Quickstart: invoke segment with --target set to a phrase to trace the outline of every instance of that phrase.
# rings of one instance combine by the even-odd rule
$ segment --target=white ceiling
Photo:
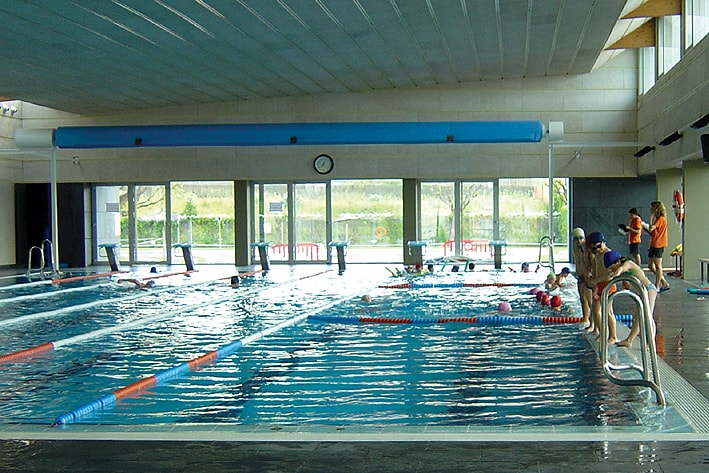
[[[0,96],[77,113],[97,113],[164,106],[344,92],[416,88],[506,78],[536,77],[588,73],[601,55],[626,4],[626,0],[2,0],[0,10]]]

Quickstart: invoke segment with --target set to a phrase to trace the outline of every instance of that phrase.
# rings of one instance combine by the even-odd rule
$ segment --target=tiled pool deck
[[[577,471],[624,472],[709,472],[709,434],[703,426],[700,433],[647,433],[638,428],[588,429],[581,431],[572,428],[487,430],[483,429],[432,429],[390,432],[381,429],[351,431],[346,428],[318,431],[286,428],[277,430],[270,428],[238,429],[228,426],[175,427],[171,426],[136,427],[131,430],[74,426],[65,429],[37,426],[11,425],[0,430],[0,471],[7,472],[171,471],[222,472],[244,471],[299,472],[377,471],[388,472],[468,471],[483,472],[567,472]],[[709,297],[689,295],[685,289],[698,283],[669,277],[673,289],[658,296],[655,314],[658,327],[658,351],[665,362],[692,385],[692,395],[709,398]],[[696,410],[703,410],[706,400],[701,398]],[[709,413],[695,412],[700,418]],[[694,402],[691,396],[683,402]]]

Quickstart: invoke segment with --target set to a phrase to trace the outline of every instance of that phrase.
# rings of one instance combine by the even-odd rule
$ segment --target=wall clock
[[[333,170],[334,166],[334,162],[331,156],[324,154],[319,154],[315,159],[313,163],[314,168],[317,173],[324,175],[329,173]]]

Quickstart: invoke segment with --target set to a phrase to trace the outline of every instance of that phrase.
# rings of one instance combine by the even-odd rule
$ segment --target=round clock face
[[[314,161],[314,169],[320,174],[327,174],[332,171],[334,165],[334,161],[329,155],[325,154],[321,154],[316,157]]]

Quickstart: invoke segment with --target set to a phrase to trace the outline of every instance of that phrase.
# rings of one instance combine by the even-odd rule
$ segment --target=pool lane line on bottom
[[[505,316],[499,315],[464,317],[432,318],[399,318],[377,317],[344,316],[313,315],[308,317],[308,321],[327,323],[360,324],[401,324],[424,325],[451,323],[461,323],[485,325],[515,325],[570,324],[579,324],[583,319],[579,317],[546,316]],[[616,321],[627,323],[632,322],[632,314],[615,314]]]
[[[26,300],[34,300],[52,297],[65,295],[69,293],[80,292],[113,285],[115,283],[109,282],[102,283],[58,290],[54,290],[32,294],[28,294],[7,298],[0,299],[0,304],[4,304],[12,302],[18,302]]]
[[[146,291],[138,291],[134,294],[126,296],[95,301],[77,305],[62,308],[51,311],[41,312],[26,315],[3,320],[0,320],[0,327],[4,327],[38,319],[47,318],[58,315],[64,315],[72,312],[100,306],[113,303],[125,302],[146,297],[155,295],[163,292],[182,289],[211,283],[219,279],[212,279],[214,280],[203,281],[177,286],[156,287]],[[176,273],[180,275],[185,273]]]
[[[77,422],[83,418],[114,407],[119,400],[139,393],[150,388],[164,384],[203,367],[208,364],[217,362],[231,355],[243,347],[251,343],[262,339],[282,329],[296,324],[319,312],[325,310],[353,297],[355,292],[328,302],[311,310],[288,319],[271,327],[257,332],[253,334],[222,346],[216,350],[210,351],[198,357],[179,364],[169,369],[159,372],[116,390],[57,417],[51,425],[62,426]]]
[[[30,300],[63,295],[68,293],[84,291],[94,289],[100,287],[111,285],[112,283],[107,283],[63,289],[59,291],[44,292],[33,294],[29,294],[8,298],[0,299],[0,304]],[[54,285],[72,282],[109,277],[120,274],[129,274],[125,271],[112,272],[100,273],[85,276],[81,276],[51,281]],[[148,276],[136,279],[148,280],[173,276],[178,275],[189,275],[197,270],[186,271],[166,273],[155,276]]]
[[[61,291],[41,292],[34,294],[25,294],[21,296],[11,297],[0,299],[0,304],[6,304],[9,302],[16,302],[33,299],[41,299],[45,297],[51,297],[79,291],[85,291],[99,287],[111,285],[111,283],[99,284],[91,286],[74,287],[67,289],[62,289]],[[112,272],[90,274],[82,276],[75,276],[67,278],[47,280],[42,282],[46,285],[50,284],[55,285],[70,283],[80,281],[87,281],[91,279],[109,278],[118,274],[129,274],[129,271],[110,271]],[[190,271],[181,271],[161,274],[157,276],[149,276],[142,278],[145,282],[150,279],[165,278],[171,276],[178,276],[182,274],[187,275],[196,272],[196,270]],[[28,284],[22,284],[25,288]]]
[[[169,317],[210,305],[227,301],[238,295],[247,297],[265,288],[260,287],[231,294],[217,299],[212,299],[207,302],[163,312],[122,324],[93,331],[56,341],[48,342],[0,356],[0,364],[18,362],[31,357],[47,355],[57,349],[116,332],[127,330]],[[181,288],[205,285],[218,280],[228,279],[228,277],[188,285],[180,286]],[[279,284],[275,288],[299,281],[301,279],[293,279]],[[252,276],[261,271],[240,273],[240,276]]]

